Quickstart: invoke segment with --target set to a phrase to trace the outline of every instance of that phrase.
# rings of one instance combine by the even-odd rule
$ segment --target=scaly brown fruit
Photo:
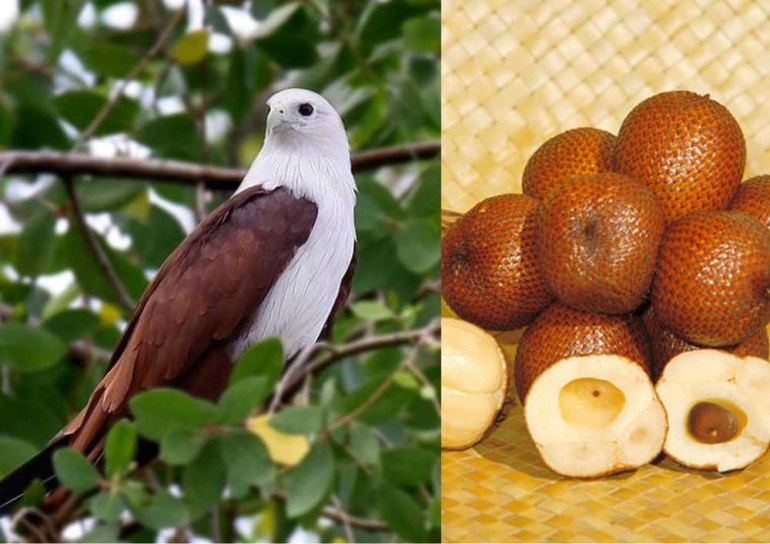
[[[536,220],[539,200],[521,194],[507,194],[486,199],[464,214],[447,232],[442,241],[442,294],[452,310],[460,317],[483,328],[493,330],[511,330],[526,325],[549,304],[552,298],[545,285],[537,265],[536,252]]]
[[[604,173],[572,178],[556,188],[542,204],[538,221],[538,260],[541,272],[549,289],[561,303],[583,311],[618,314],[632,312],[646,300],[653,276],[658,251],[665,228],[664,214],[657,199],[649,188],[630,178],[617,173]]]
[[[642,102],[631,111],[622,123],[618,136],[615,153],[615,170],[632,177],[649,186],[659,198],[668,222],[693,212],[725,209],[733,198],[741,181],[746,160],[746,146],[740,126],[726,108],[706,95],[702,96],[688,91],[672,91],[656,95]]]
[[[764,328],[770,319],[770,231],[756,220],[741,212],[698,212],[687,216],[668,226],[659,254],[658,263],[652,289],[652,303],[657,317],[666,328],[686,341],[703,346],[722,347],[741,343]]]
[[[753,217],[770,229],[770,175],[760,175],[745,181],[741,184],[734,198],[729,207],[730,211],[738,211],[743,212]]]
[[[527,162],[522,175],[522,193],[541,199],[546,198],[553,189],[563,182],[576,176],[613,171],[613,153],[615,142],[615,136],[606,131],[589,127],[582,127],[568,130],[549,139],[536,150]]]

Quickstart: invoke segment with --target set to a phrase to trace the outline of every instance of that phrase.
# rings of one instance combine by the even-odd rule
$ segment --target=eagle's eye
[[[308,117],[314,112],[314,109],[312,105],[308,103],[304,103],[300,105],[298,109],[299,113],[303,116]]]

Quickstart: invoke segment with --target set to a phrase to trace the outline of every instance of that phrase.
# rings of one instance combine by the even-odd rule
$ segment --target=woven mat
[[[590,125],[616,132],[625,114],[638,102],[659,91],[681,88],[707,93],[727,106],[741,123],[748,146],[746,177],[770,171],[770,2],[726,1],[486,0],[443,0],[442,113],[442,208],[464,211],[483,198],[500,193],[520,191],[520,176],[527,158],[546,139],[568,128]],[[543,466],[524,427],[521,408],[509,405],[507,418],[483,443],[468,451],[442,453],[442,532],[446,542],[699,541],[770,541],[770,456],[741,472],[724,476],[689,471],[666,459],[627,474],[596,481],[575,481],[560,478]],[[518,334],[503,337],[505,353],[512,355]]]
[[[680,88],[708,94],[728,107],[741,124],[748,146],[747,176],[770,171],[770,2],[745,0],[694,1],[652,0],[443,0],[442,5],[442,145],[443,207],[462,212],[486,196],[519,190],[521,173],[528,157],[543,141],[569,128],[590,125],[616,133],[624,116],[635,104],[657,92]]]

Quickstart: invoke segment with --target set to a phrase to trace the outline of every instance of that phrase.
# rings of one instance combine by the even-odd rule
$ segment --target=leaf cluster
[[[202,28],[190,28],[186,12],[158,54],[147,56],[176,13],[161,2],[133,0],[134,22],[126,27],[110,23],[110,12],[128,3],[114,0],[19,0],[19,19],[0,35],[0,149],[56,150],[152,157],[246,167],[261,145],[267,95],[280,88],[295,85],[319,90],[341,110],[355,151],[439,137],[439,53],[439,0],[207,1]],[[94,468],[73,450],[59,451],[55,467],[63,483],[85,497],[83,515],[99,520],[87,539],[154,541],[159,531],[182,531],[216,540],[288,539],[299,527],[319,533],[322,540],[417,541],[438,539],[439,365],[435,347],[393,346],[347,357],[307,378],[301,392],[283,401],[274,415],[263,413],[281,376],[280,346],[270,340],[244,355],[221,402],[211,404],[168,389],[147,392],[133,400],[131,417],[111,430],[102,466]],[[21,177],[0,173],[0,478],[46,444],[83,405],[102,375],[129,316],[76,219],[64,185],[47,175]],[[350,306],[339,318],[331,344],[425,327],[439,312],[438,282],[440,169],[436,161],[377,169],[358,175],[359,196],[356,211],[359,263]],[[191,228],[201,203],[194,186],[81,175],[72,181],[96,240],[130,296],[137,301],[154,273]],[[137,466],[148,441],[159,444],[160,459],[147,469]],[[207,192],[203,201],[209,210],[229,195]],[[231,23],[245,18],[253,23],[246,34]],[[140,68],[112,105],[126,75]],[[108,107],[108,115],[92,128],[93,120]],[[28,505],[40,499],[39,491],[30,493]],[[238,532],[246,519],[251,533]]]

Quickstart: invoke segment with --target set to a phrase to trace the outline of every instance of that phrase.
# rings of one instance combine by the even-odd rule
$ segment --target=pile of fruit
[[[528,326],[519,343],[514,364],[514,380],[529,431],[545,464],[561,475],[591,478],[636,468],[654,459],[662,450],[683,465],[699,469],[725,471],[742,468],[761,457],[770,446],[770,369],[767,328],[770,317],[770,175],[742,181],[747,149],[740,126],[727,109],[709,97],[683,90],[655,95],[636,106],[623,121],[617,136],[591,127],[569,130],[547,141],[530,157],[522,176],[523,194],[504,194],[484,200],[451,224],[442,242],[442,294],[452,310],[470,325],[447,319],[442,338],[451,348],[452,369],[444,369],[443,447],[467,448],[488,433],[502,404],[506,364],[500,352],[486,345],[494,340],[483,330],[502,331]]]

